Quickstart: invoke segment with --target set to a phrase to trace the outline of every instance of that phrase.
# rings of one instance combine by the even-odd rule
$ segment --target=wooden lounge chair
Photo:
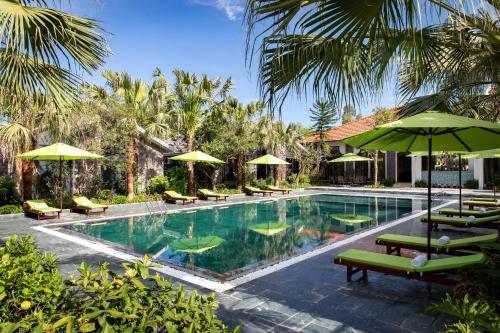
[[[485,217],[489,216],[500,215],[500,209],[485,210],[481,211],[482,210],[476,210],[462,209],[462,217],[474,216],[475,217]],[[445,208],[440,210],[439,209],[439,214],[451,217],[454,216],[459,216],[460,214],[460,210],[455,208]]]
[[[488,200],[468,200],[463,202],[464,205],[468,205],[470,210],[473,210],[475,206],[476,207],[483,207],[496,208],[500,208],[500,201],[498,200],[494,201]]]
[[[289,194],[291,190],[292,189],[286,188],[281,188],[274,186],[270,185],[266,185],[265,188],[268,190],[275,192],[280,192],[284,195],[285,194]]]
[[[70,209],[71,212],[84,212],[88,217],[92,214],[101,214],[99,213],[105,214],[106,210],[109,209],[107,205],[100,204],[96,204],[94,203],[84,196],[79,196],[77,197],[73,197],[72,199],[72,203]]]
[[[478,250],[479,248],[478,244],[486,242],[496,242],[499,238],[498,234],[488,234],[486,235],[476,236],[450,240],[444,245],[439,244],[438,239],[431,239],[431,250],[433,253],[440,254],[464,255],[471,254],[463,251],[471,251]],[[401,254],[401,249],[409,249],[424,252],[427,250],[427,238],[425,237],[409,236],[397,234],[383,234],[376,238],[376,244],[379,245],[386,246],[386,253],[391,254],[395,252],[399,257]]]
[[[52,219],[59,219],[62,211],[61,209],[48,206],[44,200],[29,200],[23,203],[23,210],[26,216],[31,215],[35,215],[37,218],[37,220]]]
[[[500,234],[500,215],[489,216],[485,217],[474,218],[472,219],[468,217],[448,217],[435,215],[431,215],[431,221],[436,231],[438,224],[442,224],[462,228],[467,228],[476,227],[490,229],[498,229]],[[421,223],[427,223],[427,216],[421,218]]]
[[[271,196],[273,192],[273,191],[266,190],[262,190],[258,188],[250,186],[245,186],[244,188],[244,192],[248,195],[261,194],[264,196]]]
[[[167,203],[172,203],[176,204],[178,202],[176,201],[181,201],[183,206],[184,205],[193,203],[198,199],[197,197],[189,196],[184,196],[174,191],[165,191],[163,194],[162,199]]]
[[[350,249],[337,255],[334,261],[336,264],[345,265],[347,268],[347,281],[351,283],[353,274],[359,272],[363,272],[363,278],[366,282],[368,278],[367,270],[406,278],[436,283],[450,286],[454,286],[457,282],[452,276],[457,270],[466,268],[483,263],[486,259],[486,255],[482,253],[462,256],[456,256],[430,260],[420,267],[411,266],[412,258],[403,257],[355,249]]]
[[[472,201],[494,201],[498,200],[492,197],[478,197],[470,199]]]
[[[198,195],[200,199],[204,200],[208,200],[210,198],[215,198],[216,201],[222,200],[227,201],[227,197],[230,195],[216,193],[210,190],[206,189],[199,189],[198,191]]]

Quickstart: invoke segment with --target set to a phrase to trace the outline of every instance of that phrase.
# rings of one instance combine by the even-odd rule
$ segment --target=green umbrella
[[[268,155],[265,155],[247,162],[249,164],[253,164],[272,165],[286,165],[291,164],[285,161],[270,154],[266,154]]]
[[[285,230],[291,226],[285,223],[261,223],[263,224],[258,224],[252,225],[249,229],[265,236],[272,236]]]
[[[335,159],[328,161],[328,163],[336,163],[351,162],[366,161],[370,161],[373,159],[365,157],[352,153],[347,153]]]
[[[500,147],[500,124],[432,111],[427,111],[417,115],[379,126],[369,131],[347,138],[342,142],[360,149],[394,151],[402,152],[427,151],[429,159],[428,176],[428,208],[427,253],[429,260],[431,257],[431,231],[432,227],[431,216],[431,177],[430,158],[433,151],[477,151],[489,149],[495,149]]]
[[[480,151],[472,153],[464,154],[463,157],[466,158],[471,159],[475,159],[484,158],[482,159],[491,158],[500,158],[500,149],[490,149],[492,150],[488,150]],[[492,184],[494,197],[495,201],[496,199],[496,184],[495,169],[495,165],[493,162],[493,168],[492,172],[493,176],[493,186]]]
[[[62,162],[66,160],[98,159],[103,158],[103,156],[96,154],[62,143],[57,143],[17,155],[16,158],[26,159],[33,160],[52,160],[59,161],[59,173],[60,195],[60,208],[62,209],[63,188],[62,181]]]
[[[202,237],[197,237],[182,239],[171,243],[170,246],[174,249],[179,252],[184,252],[189,253],[200,254],[210,249],[217,247],[225,241],[223,238],[216,236],[204,236]]]
[[[225,162],[207,154],[200,151],[192,151],[194,152],[190,152],[172,157],[171,160],[174,160],[188,162],[195,162],[214,163],[218,164],[222,163],[226,163]]]

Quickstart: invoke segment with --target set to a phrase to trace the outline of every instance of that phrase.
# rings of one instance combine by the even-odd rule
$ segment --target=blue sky
[[[235,84],[232,94],[244,102],[258,99],[256,65],[249,69],[245,62],[245,44],[246,32],[242,20],[245,0],[144,0],[140,1],[126,0],[87,0],[83,1],[71,1],[64,10],[98,20],[107,32],[107,37],[113,54],[108,58],[104,68],[119,71],[126,70],[135,78],[141,78],[149,83],[154,68],[159,67],[166,73],[170,73],[174,67],[201,74],[205,73],[212,77],[218,76],[227,77],[231,76]],[[309,124],[309,109],[313,99],[299,100],[292,96],[285,103],[282,110],[282,117],[285,122],[299,122]],[[396,105],[396,98],[390,90],[378,99],[360,109],[363,114],[369,114],[374,106],[379,105],[389,107]],[[103,80],[97,72],[86,80],[95,83],[102,84]]]

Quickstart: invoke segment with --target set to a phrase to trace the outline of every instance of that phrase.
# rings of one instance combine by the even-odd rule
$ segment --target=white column
[[[478,180],[479,184],[479,189],[484,189],[484,172],[483,159],[474,159],[473,166],[473,170],[474,178]]]
[[[411,175],[412,187],[414,187],[414,185],[415,181],[421,179],[422,175],[422,158],[420,157],[411,157],[411,169],[412,167]]]

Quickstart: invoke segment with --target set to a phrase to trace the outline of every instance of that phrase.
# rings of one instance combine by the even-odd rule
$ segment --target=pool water
[[[226,279],[244,271],[310,251],[317,247],[370,227],[389,222],[409,214],[415,210],[425,209],[425,202],[419,199],[414,199],[340,196],[330,195],[312,195],[300,197],[231,205],[181,212],[160,216],[125,218],[93,223],[76,223],[63,226],[69,231],[79,233],[119,245],[135,252],[149,254],[158,262],[166,264],[180,266],[199,273],[220,279]]]

